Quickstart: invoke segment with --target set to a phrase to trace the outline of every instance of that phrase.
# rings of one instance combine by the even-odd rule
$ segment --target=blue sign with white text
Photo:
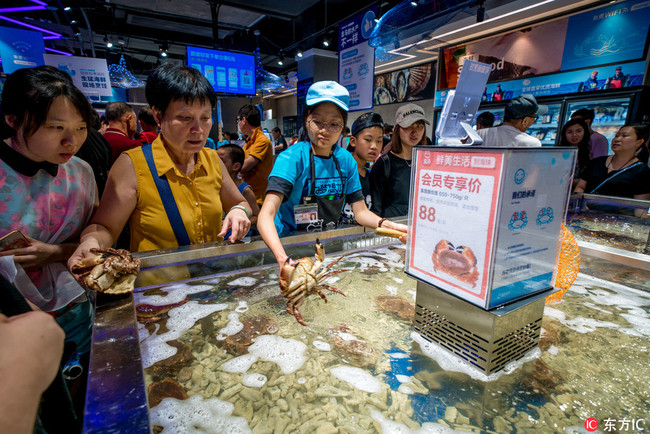
[[[255,57],[250,55],[195,47],[187,46],[187,59],[188,65],[200,71],[208,80],[216,92],[251,95],[255,95],[256,91],[255,74]]]
[[[618,3],[591,11],[571,16],[569,20],[561,67],[562,70],[567,70],[642,59],[650,24],[650,2],[643,0],[637,0]]]
[[[2,66],[5,73],[10,74],[19,69],[24,68],[29,68],[44,65],[43,55],[45,51],[43,37],[40,32],[29,31],[12,28],[0,27],[0,57],[2,60]]]

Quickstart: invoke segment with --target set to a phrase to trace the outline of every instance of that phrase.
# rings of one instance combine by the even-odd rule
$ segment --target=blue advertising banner
[[[638,0],[618,3],[569,17],[561,69],[566,70],[627,61],[641,59],[643,55],[650,24],[650,3],[646,0]]]
[[[81,57],[46,54],[43,57],[47,65],[54,66],[70,75],[76,87],[80,89],[87,97],[112,97],[113,93],[106,59],[101,59]]]
[[[482,102],[503,101],[518,97],[522,94],[531,94],[537,97],[567,94],[619,87],[627,87],[642,86],[646,65],[645,61],[623,64],[604,67],[594,70],[590,68],[574,71],[546,75],[537,77],[533,76],[522,79],[486,85],[482,98]],[[436,92],[434,107],[440,107],[444,105],[448,90]],[[595,74],[595,87],[587,86],[593,79]],[[601,73],[606,78],[598,78]],[[621,76],[620,81],[615,77]]]
[[[350,92],[350,111],[366,110],[373,108],[374,64],[374,48],[368,44],[368,39],[375,25],[376,7],[356,16],[339,27],[339,68],[338,81]]]
[[[10,74],[19,69],[24,68],[29,68],[37,66],[44,65],[43,55],[45,51],[43,39],[43,35],[39,32],[23,30],[12,28],[0,27],[0,57],[2,60],[2,66],[5,73]]]

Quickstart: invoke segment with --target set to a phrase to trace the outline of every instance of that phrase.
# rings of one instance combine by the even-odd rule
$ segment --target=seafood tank
[[[416,281],[404,274],[405,246],[356,228],[320,234],[326,253],[323,268],[337,261],[329,270],[340,271],[322,281],[346,295],[323,289],[328,302],[312,294],[299,309],[307,326],[300,325],[285,309],[287,300],[279,293],[277,264],[259,240],[246,245],[157,252],[141,258],[144,265],[133,296],[98,299],[84,431],[175,432],[334,433],[399,432],[582,432],[586,418],[614,421],[619,432],[618,420],[644,421],[650,411],[650,369],[647,358],[650,329],[650,293],[594,276],[588,266],[558,304],[546,306],[539,346],[494,375],[486,376],[412,331]],[[282,240],[292,258],[314,256],[314,233]]]

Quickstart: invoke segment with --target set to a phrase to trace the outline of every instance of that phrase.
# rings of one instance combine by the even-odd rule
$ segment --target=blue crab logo
[[[537,216],[536,221],[537,225],[541,226],[542,225],[548,224],[552,222],[554,218],[553,210],[551,207],[541,208]]]
[[[364,63],[360,65],[360,67],[358,73],[359,76],[367,74],[369,72],[369,68],[367,63]]]
[[[353,75],[351,66],[350,68],[345,68],[344,71],[343,78],[347,80],[347,79],[351,79]]]
[[[522,229],[526,226],[528,222],[527,215],[526,211],[519,212],[514,212],[507,227],[512,231]]]
[[[514,176],[514,180],[517,185],[519,185],[524,181],[526,176],[525,173],[524,169],[521,168],[516,171]]]

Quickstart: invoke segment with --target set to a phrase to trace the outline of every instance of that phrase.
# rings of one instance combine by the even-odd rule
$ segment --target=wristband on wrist
[[[250,219],[250,214],[248,210],[244,206],[240,205],[235,205],[231,207],[231,211],[234,209],[240,209],[244,211],[248,219]]]
[[[386,218],[382,218],[378,221],[377,225],[377,229],[378,228],[382,227],[382,224],[388,219]]]

